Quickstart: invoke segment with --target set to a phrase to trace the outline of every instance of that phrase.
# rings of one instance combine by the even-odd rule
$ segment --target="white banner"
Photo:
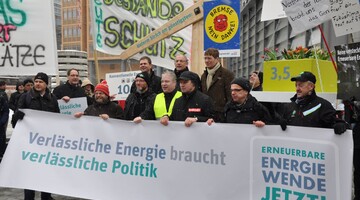
[[[263,0],[262,12],[261,17],[261,21],[267,21],[276,19],[285,18],[286,16],[285,11],[284,13],[283,8],[281,2],[283,0]]]
[[[33,76],[39,72],[43,72],[49,75],[57,75],[57,60],[56,39],[53,1],[36,0],[26,1],[8,1],[0,1],[0,75],[11,75],[15,76],[24,75],[29,75]]]
[[[172,122],[167,126],[160,125],[158,121],[146,121],[140,124],[115,119],[103,120],[98,117],[84,116],[79,119],[70,116],[46,112],[24,110],[25,118],[17,124],[0,167],[0,187],[26,188],[77,197],[93,199],[106,199],[153,200],[174,200],[195,199],[199,200],[280,199],[329,199],[342,200],[351,198],[351,186],[353,145],[352,136],[349,131],[340,136],[334,134],[332,129],[290,127],[283,132],[278,125],[268,125],[262,128],[257,128],[253,125],[223,124],[219,123],[209,126],[205,123],[196,123],[189,128],[185,127],[183,122]]]
[[[115,100],[126,100],[127,96],[130,94],[131,90],[132,83],[133,83],[137,74],[141,72],[142,71],[132,71],[128,72],[112,73],[107,73],[106,76],[106,80],[108,84],[110,93],[111,95],[116,94],[114,101]]]
[[[282,0],[282,5],[285,12],[292,27],[294,33],[300,33],[316,26],[328,20],[330,20],[331,16],[330,5],[330,0],[317,0],[311,1],[289,0]]]
[[[155,1],[135,1],[128,3],[117,1],[91,0],[92,25],[94,44],[97,50],[106,54],[119,55],[137,41],[145,36],[168,21],[173,17],[192,5],[193,1],[188,0],[184,1],[177,0]],[[135,55],[133,58],[138,59],[143,56],[149,56],[152,60],[153,64],[167,68],[174,69],[174,61],[176,54],[183,53],[190,57],[192,31],[191,26],[170,36],[154,45],[150,46],[140,53]],[[172,29],[179,23],[184,23],[185,18],[167,28]],[[162,35],[159,33],[153,37],[148,39],[151,40]],[[144,45],[139,43],[139,46]]]
[[[60,111],[61,114],[72,115],[73,115],[77,112],[83,112],[88,106],[86,97],[81,97],[77,98],[72,98],[67,102],[66,102],[63,100],[62,99],[58,100],[58,103]]]
[[[330,6],[332,13],[332,21],[336,36],[338,37],[344,35],[360,31],[360,5],[358,1],[359,0],[343,0],[339,1],[330,1]]]

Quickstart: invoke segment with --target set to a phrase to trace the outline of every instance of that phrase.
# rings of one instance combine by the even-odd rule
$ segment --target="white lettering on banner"
[[[116,199],[120,196],[126,199],[182,200],[187,199],[213,200],[224,199],[228,200],[243,199],[292,199],[296,198],[309,199],[351,199],[352,139],[351,133],[347,132],[340,136],[334,134],[332,129],[289,127],[284,133],[278,125],[268,125],[262,128],[257,128],[253,125],[216,123],[211,126],[198,122],[189,127],[185,127],[183,122],[172,122],[167,126],[163,126],[157,121],[144,121],[140,124],[121,120],[111,119],[106,120],[91,116],[83,116],[79,118],[47,112],[24,110],[26,116],[17,124],[0,167],[0,186],[6,187],[25,188],[83,198],[94,199]]]

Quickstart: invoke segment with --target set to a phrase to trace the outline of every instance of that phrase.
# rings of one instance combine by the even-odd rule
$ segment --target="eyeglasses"
[[[243,89],[231,89],[231,92],[238,92],[243,91]]]

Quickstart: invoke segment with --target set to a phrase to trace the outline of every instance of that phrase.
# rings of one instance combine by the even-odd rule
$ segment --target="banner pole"
[[[95,71],[97,82],[101,83],[98,81],[100,80],[99,75],[99,68],[97,55],[97,51],[98,50],[94,49],[94,59],[95,67]]]
[[[321,36],[322,38],[328,51],[332,62],[335,70],[337,73],[337,67],[333,57],[331,51],[324,35],[321,25],[318,25],[319,30],[320,28]]]

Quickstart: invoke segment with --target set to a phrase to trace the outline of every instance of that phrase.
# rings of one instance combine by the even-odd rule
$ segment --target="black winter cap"
[[[142,72],[138,74],[137,73],[135,80],[136,78],[140,78],[144,79],[144,80],[147,84],[148,87],[150,87],[150,78],[148,73],[146,72]]]
[[[49,79],[47,74],[43,73],[44,72],[39,72],[34,78],[34,80],[39,79],[45,82],[46,84],[47,86],[48,84],[48,79]]]
[[[244,78],[235,78],[231,83],[231,84],[235,84],[239,85],[243,89],[249,92],[250,92],[251,88],[249,80],[248,80]]]

